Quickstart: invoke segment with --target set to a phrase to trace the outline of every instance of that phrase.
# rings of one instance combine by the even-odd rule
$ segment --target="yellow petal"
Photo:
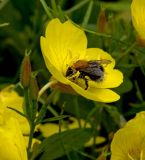
[[[127,129],[129,128],[125,128],[121,129],[117,132],[116,132],[113,140],[111,144],[111,151],[112,153],[111,160],[127,160],[129,159],[128,155],[131,150],[134,154],[135,154],[137,152],[138,148],[139,147],[141,143],[139,135],[134,131],[132,130]],[[132,155],[134,156],[136,155],[134,155]]]
[[[11,85],[3,89],[0,93],[0,107],[1,105],[0,111],[3,115],[6,118],[13,117],[17,119],[21,125],[20,127],[21,127],[23,134],[28,134],[30,130],[29,124],[26,118],[17,113],[11,109],[10,109],[6,107],[10,107],[14,109],[18,110],[18,111],[23,113],[23,97],[19,96],[17,92],[14,91],[14,85]]]
[[[70,124],[69,125],[69,129],[70,129],[80,128],[80,124],[82,128],[83,127],[85,126],[85,128],[91,128],[91,124],[82,119],[81,120],[80,118],[78,123],[78,119],[73,117],[70,117],[69,120],[73,122]]]
[[[105,65],[101,64],[104,66],[106,71],[108,72],[108,71],[113,69],[115,65],[115,61],[111,56],[111,55],[101,49],[97,48],[88,48],[86,53],[85,58],[87,61],[94,60],[108,60],[112,63],[107,64],[103,64]]]
[[[75,26],[69,21],[67,21],[63,23],[60,22],[59,19],[54,19],[50,21],[47,26],[45,36],[46,38],[41,42],[41,48],[43,53],[44,59],[47,57],[51,63],[53,65],[59,70],[62,72],[67,66],[73,59],[76,59],[85,53],[87,45],[87,40],[83,30],[81,30]],[[44,40],[46,44],[44,45],[42,45],[43,42],[44,44]]]
[[[96,101],[108,103],[113,102],[119,100],[120,96],[111,90],[109,89],[105,89],[93,88],[89,88],[86,90],[85,90],[79,86],[74,83],[71,82],[70,84],[73,89],[79,94],[87,98],[88,99]]]
[[[105,142],[106,139],[104,137],[98,136],[95,138],[95,144],[98,145],[104,142]],[[87,147],[93,146],[94,142],[94,138],[92,138],[84,145]]]
[[[144,39],[145,39],[145,1],[143,0],[133,0],[131,6],[132,21],[135,28],[139,35]]]
[[[144,126],[145,122],[145,111],[143,111],[138,113],[137,113],[136,117],[127,122],[126,127],[128,127],[132,129],[133,130],[137,130],[138,133],[141,137],[141,135],[145,136],[145,124]]]
[[[41,124],[38,128],[39,131],[40,129],[40,131],[44,137],[48,137],[56,133],[59,133],[59,125],[57,124],[51,123],[47,123],[42,125]],[[61,127],[61,131],[64,131],[65,129],[62,125]]]
[[[140,113],[135,117],[135,118],[127,122],[127,123],[124,128],[121,129],[116,132],[114,136],[113,140],[111,144],[111,149],[112,153],[111,160],[128,160],[130,156],[133,159],[138,159],[142,160],[145,159],[145,138],[144,140],[145,134],[145,125],[144,127],[145,121],[145,113],[144,111]]]
[[[54,61],[51,61],[51,58],[50,57],[45,55],[45,54],[47,51],[47,45],[46,41],[44,37],[41,37],[40,41],[41,43],[42,52],[44,57],[45,63],[48,69],[53,76],[54,78],[55,76],[55,79],[62,83],[66,84],[70,83],[68,82],[68,78],[67,80],[62,73],[62,70],[61,72],[60,68],[57,67],[57,62],[54,63],[56,64],[51,63],[53,62],[56,60],[59,60],[57,59],[58,58],[54,59]],[[51,54],[50,55],[51,57]]]
[[[89,84],[89,86],[99,88],[111,88],[118,87],[123,81],[123,75],[119,70],[113,69],[113,70],[109,72],[104,75],[103,81],[98,82],[94,81],[90,81]]]
[[[12,118],[9,119],[8,118],[4,125],[0,125],[0,159],[5,160],[27,160],[27,157],[26,148],[20,127],[16,119]]]

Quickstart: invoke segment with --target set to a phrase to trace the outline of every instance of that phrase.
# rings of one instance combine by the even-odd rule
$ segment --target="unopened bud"
[[[22,65],[20,77],[20,81],[23,87],[25,88],[29,87],[30,83],[31,75],[31,66],[30,59],[29,55],[25,55],[25,56],[22,62]]]
[[[106,21],[105,10],[103,9],[101,9],[99,14],[98,17],[98,31],[102,33],[105,31]]]
[[[38,85],[36,79],[36,77],[32,75],[31,77],[30,84],[30,91],[31,97],[33,100],[37,100],[39,91]]]

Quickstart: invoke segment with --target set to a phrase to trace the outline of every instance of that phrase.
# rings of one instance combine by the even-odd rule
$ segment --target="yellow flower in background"
[[[21,112],[22,114],[23,112],[23,97],[19,96],[17,92],[15,91],[14,90],[14,85],[11,85],[7,87],[0,91],[0,114],[4,114],[2,115],[6,118],[13,117],[15,118],[19,121],[21,129],[24,135],[25,134],[29,134],[30,129],[29,124],[26,118],[19,114],[13,110],[8,108],[9,107],[13,108]]]
[[[118,86],[122,83],[123,79],[122,73],[118,69],[114,69],[115,61],[109,54],[102,50],[98,48],[87,48],[87,39],[85,33],[80,29],[75,26],[69,21],[62,23],[57,19],[53,19],[48,23],[45,34],[45,37],[41,37],[41,48],[46,65],[48,69],[54,78],[54,79],[58,81],[59,87],[57,87],[68,91],[72,90],[81,95],[89,99],[102,102],[110,102],[117,101],[120,97],[120,96],[108,88],[113,88]]]
[[[45,123],[47,124],[43,124],[38,126],[38,130],[42,133],[42,135],[46,138],[54,134],[59,133],[59,125],[54,123]],[[65,122],[61,124],[61,132],[69,130],[78,128],[80,127],[77,119],[73,117],[69,117],[68,123],[67,121],[63,121]],[[100,144],[104,142],[105,140],[105,138],[100,136],[97,136],[95,140],[96,144]],[[94,142],[94,138],[92,138],[84,145],[87,147],[92,146]],[[86,122],[82,119],[80,119],[81,128],[82,127],[84,127],[85,123]],[[90,123],[87,122],[85,127],[87,128],[91,128],[91,127]]]
[[[21,131],[20,126],[17,120],[17,119],[11,117],[9,118],[2,117],[4,116],[0,114],[0,120],[1,118],[0,125],[0,159],[3,160],[27,160],[27,156],[26,147],[24,140],[24,138]]]
[[[135,28],[141,38],[145,40],[145,0],[133,0],[131,5],[131,9],[132,21]]]
[[[111,146],[111,151],[112,153],[111,160],[145,160],[145,111],[138,113],[135,118],[127,122],[127,123],[124,128],[121,129],[116,132],[113,139]]]

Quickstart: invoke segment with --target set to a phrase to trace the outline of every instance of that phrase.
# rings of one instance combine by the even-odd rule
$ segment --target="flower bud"
[[[105,10],[103,9],[101,9],[98,17],[98,31],[102,33],[105,31],[106,21]]]
[[[20,77],[20,81],[23,87],[25,88],[29,87],[30,83],[31,75],[31,67],[30,58],[28,54],[26,54],[23,60],[22,65]]]

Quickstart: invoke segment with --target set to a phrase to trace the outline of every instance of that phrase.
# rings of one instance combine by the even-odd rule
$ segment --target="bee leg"
[[[84,78],[86,87],[85,88],[86,91],[88,88],[88,79],[86,78]]]
[[[88,88],[88,80],[85,76],[85,74],[81,73],[80,74],[78,78],[84,79],[85,83],[85,87],[86,85],[85,90],[89,89]]]

